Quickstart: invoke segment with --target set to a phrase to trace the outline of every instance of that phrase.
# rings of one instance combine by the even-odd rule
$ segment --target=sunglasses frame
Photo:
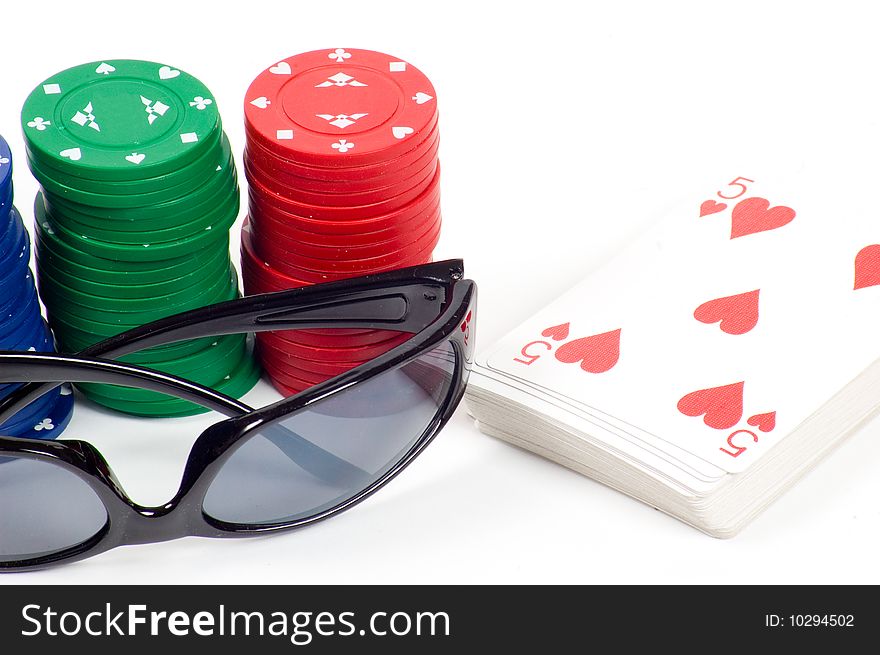
[[[98,449],[83,440],[48,441],[0,436],[0,455],[46,461],[69,471],[88,484],[105,506],[109,518],[101,531],[83,543],[65,549],[17,561],[0,562],[0,572],[26,571],[81,560],[123,545],[154,543],[190,536],[215,537],[245,537],[292,530],[335,516],[367,498],[393,479],[421,453],[453,415],[462,398],[473,356],[476,306],[476,283],[464,279],[462,260],[450,260],[390,272],[238,299],[186,312],[130,330],[75,354],[0,352],[0,382],[28,383],[0,402],[0,425],[39,397],[66,382],[97,382],[153,390],[194,402],[230,417],[206,428],[191,448],[177,494],[161,507],[145,507],[131,501]],[[222,522],[207,515],[202,508],[211,483],[235,451],[260,430],[282,430],[300,440],[284,452],[310,471],[340,471],[351,465],[280,426],[279,422],[359,383],[402,366],[448,341],[456,358],[446,397],[429,425],[402,458],[368,486],[330,508],[299,519],[259,525]],[[319,328],[371,328],[413,333],[413,337],[379,357],[292,396],[256,410],[239,401],[192,382],[143,367],[111,361],[114,357],[181,340],[240,333]]]

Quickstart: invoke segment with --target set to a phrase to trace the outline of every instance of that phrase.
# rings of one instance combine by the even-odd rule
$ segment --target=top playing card
[[[756,462],[880,356],[880,222],[855,189],[832,197],[803,177],[797,189],[747,175],[697,195],[620,254],[613,261],[502,339],[479,363],[639,428],[670,452],[685,451],[710,465],[735,474]]]

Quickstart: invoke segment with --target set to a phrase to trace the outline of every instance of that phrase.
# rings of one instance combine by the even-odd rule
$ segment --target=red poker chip
[[[341,184],[361,184],[372,186],[376,180],[397,175],[402,170],[418,164],[426,164],[429,159],[436,157],[439,150],[439,130],[435,127],[431,134],[422,142],[414,145],[413,149],[396,158],[373,165],[348,168],[331,168],[307,166],[284,158],[263,148],[258,142],[248,137],[246,143],[246,158],[255,164],[260,169],[274,175],[278,174],[294,176],[299,180],[307,180],[317,191],[337,187]]]
[[[364,161],[351,165],[340,166],[335,164],[332,159],[320,163],[316,160],[307,161],[290,157],[290,151],[276,148],[276,143],[266,141],[261,134],[253,129],[245,122],[246,146],[256,146],[269,155],[299,168],[319,171],[319,175],[326,171],[336,171],[340,175],[353,174],[375,168],[380,168],[403,158],[432,138],[438,133],[439,121],[436,114],[432,121],[416,139],[407,139],[408,143],[403,147],[388,151],[387,157],[368,162]],[[315,179],[323,179],[322,176]]]
[[[338,249],[350,247],[373,246],[400,238],[406,238],[421,225],[440,213],[439,197],[429,207],[410,218],[405,217],[385,229],[376,231],[366,231],[350,234],[319,234],[301,229],[295,221],[277,217],[274,213],[267,211],[260,212],[248,217],[247,221],[256,231],[270,234],[281,240],[305,245],[307,249],[311,247]]]
[[[348,167],[374,163],[398,156],[410,149],[410,143],[429,133],[437,119],[436,92],[427,77],[410,64],[386,54],[365,50],[341,49],[319,50],[294,56],[274,64],[260,74],[249,87],[245,99],[245,122],[252,136],[268,149],[292,160],[318,166]]]
[[[287,330],[274,332],[286,340],[308,346],[317,347],[331,347],[335,346],[352,347],[359,347],[373,345],[395,338],[402,333],[395,331],[372,329],[349,329],[334,328],[323,330]]]
[[[432,259],[433,245],[422,252],[407,259],[390,261],[380,266],[349,270],[321,270],[315,271],[308,269],[297,268],[292,264],[281,263],[276,261],[273,266],[283,273],[304,279],[313,284],[350,278],[403,268],[426,263]]]
[[[292,238],[315,245],[343,246],[348,245],[367,245],[387,240],[392,236],[406,234],[411,231],[412,225],[439,211],[440,201],[439,193],[435,193],[432,197],[414,203],[404,211],[377,219],[339,223],[312,220],[285,213],[274,208],[252,202],[250,219],[255,225],[271,227],[271,231],[287,238]]]
[[[438,214],[437,220],[430,222],[418,236],[414,236],[411,242],[396,250],[387,250],[379,249],[379,254],[372,257],[357,259],[347,257],[336,259],[320,259],[308,257],[300,253],[287,250],[284,244],[253,231],[251,235],[255,252],[271,267],[299,279],[308,279],[307,275],[314,273],[336,273],[373,271],[378,268],[385,268],[413,258],[423,252],[433,250],[440,236],[441,221]]]
[[[374,218],[403,209],[418,198],[439,179],[440,168],[438,163],[434,176],[427,176],[413,187],[392,198],[379,202],[357,206],[335,207],[320,206],[297,202],[282,195],[283,189],[276,187],[268,187],[262,181],[255,179],[246,168],[245,173],[249,183],[250,197],[260,204],[266,204],[295,215],[328,221],[344,222],[350,220]]]
[[[380,343],[367,346],[353,347],[322,347],[308,346],[290,341],[286,339],[278,333],[260,333],[260,340],[267,347],[273,347],[282,355],[290,358],[307,360],[313,362],[325,362],[346,363],[367,361],[383,354],[392,348],[409,339],[411,335],[401,334],[394,338]]]
[[[298,386],[303,384],[314,385],[326,381],[336,375],[325,375],[309,373],[295,368],[283,366],[265,358],[261,358],[261,364],[266,372],[271,376],[290,386]]]
[[[342,220],[332,218],[308,216],[300,213],[288,211],[273,204],[264,202],[262,197],[251,190],[249,194],[250,214],[269,213],[279,220],[290,222],[300,229],[318,234],[348,234],[384,230],[412,217],[435,202],[439,196],[440,168],[438,167],[437,174],[422,194],[403,207],[385,214],[359,218],[352,216]]]
[[[368,259],[403,250],[418,242],[418,235],[423,235],[442,219],[438,208],[433,214],[407,223],[412,227],[404,233],[397,234],[384,241],[361,245],[315,245],[295,238],[282,230],[275,229],[272,223],[249,220],[255,250],[262,255],[270,257],[269,253],[278,253],[277,257],[288,255],[295,259],[301,257],[309,259],[339,261]]]
[[[316,370],[314,363],[310,369],[307,364],[302,366],[303,360],[291,357],[261,343],[256,347],[261,360],[265,367],[269,369],[288,373],[304,381],[317,382],[347,372],[364,362],[327,363],[321,362]]]
[[[399,197],[423,183],[436,173],[437,161],[435,157],[422,168],[404,172],[409,176],[386,186],[379,184],[369,190],[353,191],[344,189],[330,193],[305,190],[286,179],[282,181],[278,179],[268,177],[245,159],[244,162],[245,170],[250,179],[259,179],[264,188],[288,200],[313,206],[324,207],[356,207],[384,202]]]
[[[287,345],[301,346],[320,349],[344,350],[372,348],[391,347],[412,336],[402,332],[383,330],[365,330],[361,335],[318,335],[297,330],[276,331],[259,333],[260,337],[268,348],[275,350],[277,355],[290,356]],[[339,364],[334,364],[331,370],[339,369]]]
[[[314,377],[310,380],[303,380],[293,372],[282,368],[275,367],[270,364],[263,364],[263,368],[275,387],[283,393],[292,394],[298,393],[327,380],[333,377],[332,375]]]
[[[352,369],[364,362],[315,362],[290,356],[289,354],[267,346],[264,342],[258,342],[257,351],[261,364],[269,368],[276,370],[301,371],[301,374],[293,373],[304,380],[309,380],[315,377],[322,376],[326,378],[335,376]]]

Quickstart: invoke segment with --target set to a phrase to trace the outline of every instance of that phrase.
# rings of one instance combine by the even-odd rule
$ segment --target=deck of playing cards
[[[829,193],[827,184],[810,183],[789,187],[748,176],[699,195],[660,222],[602,268],[478,355],[467,394],[468,407],[483,432],[541,455],[632,496],[717,537],[732,537],[880,406],[880,217],[856,186]]]

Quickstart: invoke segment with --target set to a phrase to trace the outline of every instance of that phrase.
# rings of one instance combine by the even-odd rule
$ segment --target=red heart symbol
[[[732,214],[731,239],[778,228],[790,223],[795,217],[795,211],[789,207],[783,206],[770,207],[769,201],[763,198],[756,197],[743,200],[734,207]]]
[[[854,290],[880,285],[880,245],[869,245],[864,248],[856,255],[855,262],[855,277]]]
[[[619,357],[620,338],[621,329],[578,339],[564,344],[556,351],[555,356],[562,363],[574,363],[580,361],[580,366],[584,371],[592,373],[603,373],[614,367],[618,361]]]
[[[561,341],[567,338],[569,334],[570,322],[556,326],[550,327],[541,332],[542,336],[550,338],[557,341]]]
[[[776,411],[766,413],[750,417],[747,421],[748,424],[759,429],[762,432],[766,433],[771,431],[775,428],[776,420]]]
[[[680,412],[688,416],[694,417],[703,415],[703,422],[708,426],[715,429],[727,429],[736,425],[743,415],[743,399],[744,381],[733,384],[695,391],[686,395],[679,400],[677,407]]]
[[[727,208],[727,203],[720,203],[710,199],[703,202],[700,207],[700,217],[702,217],[722,211]]]
[[[745,334],[754,328],[759,318],[759,290],[719,298],[705,302],[695,310],[694,316],[698,321],[708,324],[720,322],[719,328],[727,334],[736,335]]]

